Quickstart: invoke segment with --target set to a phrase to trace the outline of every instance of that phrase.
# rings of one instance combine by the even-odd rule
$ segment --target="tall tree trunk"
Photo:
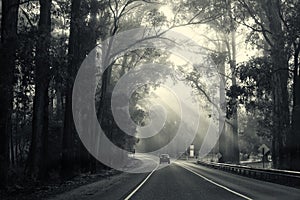
[[[56,99],[56,103],[55,114],[56,112],[55,118],[58,122],[59,121],[62,119],[63,109],[63,97],[62,92],[58,86],[56,89],[56,93],[55,97]]]
[[[220,149],[223,156],[220,161],[224,162],[239,163],[239,157],[238,134],[238,105],[237,96],[230,96],[232,104],[230,108],[232,112],[228,121],[225,125],[227,131],[223,130],[220,139],[220,145],[221,143]],[[228,34],[225,30],[224,37],[224,44],[226,47],[228,53],[231,75],[231,81],[233,90],[237,86],[236,73],[236,29],[235,31],[236,26],[234,21],[232,12],[233,8],[233,3],[229,0],[227,3],[226,11],[227,17],[229,21],[229,25],[228,23],[230,33]],[[225,65],[222,71],[224,77],[225,74]]]
[[[17,123],[15,125],[15,144],[14,148],[15,154],[15,162],[16,166],[18,166],[19,160],[18,150],[19,142],[20,138],[18,137],[20,137],[18,133],[19,128],[18,130],[19,123],[18,123],[20,119],[19,115],[17,113],[16,117]]]
[[[72,0],[71,11],[71,22],[70,31],[68,52],[69,60],[68,73],[68,77],[66,90],[66,96],[65,115],[64,124],[63,143],[62,162],[61,177],[64,179],[68,179],[74,175],[74,166],[73,164],[75,159],[74,148],[74,139],[75,127],[73,119],[72,110],[72,93],[73,85],[75,78],[78,67],[79,68],[81,60],[80,57],[81,48],[80,47],[80,25],[84,25],[80,23],[82,20],[80,14],[81,0]]]
[[[300,78],[299,65],[299,61],[300,45],[299,43],[297,47],[295,44],[294,63],[294,70],[293,77],[294,75],[293,92],[293,101],[292,122],[292,134],[290,135],[290,139],[289,139],[291,147],[290,151],[291,157],[290,156],[291,165],[291,169],[294,170],[300,170],[300,143],[299,145],[300,137],[300,86]]]
[[[11,131],[10,134],[11,134],[10,137],[10,160],[13,167],[15,164],[15,159],[14,146],[13,135],[13,131]]]
[[[230,160],[234,163],[239,163],[239,155],[238,136],[238,105],[237,96],[235,95],[231,97],[232,99],[233,104],[232,105],[232,131],[232,145],[233,143],[232,150],[232,160]],[[232,81],[232,86],[235,88],[237,86],[236,73],[236,36],[234,28],[231,29],[231,45],[232,53],[230,63],[230,67],[232,75],[231,79]],[[232,20],[231,25],[233,28],[233,21]]]
[[[272,74],[272,89],[273,111],[273,146],[272,151],[273,163],[275,168],[288,168],[288,160],[287,153],[285,148],[287,140],[287,137],[290,131],[290,123],[289,102],[289,98],[287,85],[288,81],[288,61],[287,52],[285,51],[284,32],[283,32],[279,9],[279,1],[270,0],[266,0],[264,8],[266,12],[269,23],[269,29],[271,32],[271,39],[273,44],[271,46],[271,57],[273,65]]]
[[[51,0],[40,0],[40,15],[38,27],[38,39],[36,47],[36,58],[35,81],[35,86],[34,107],[33,109],[32,136],[29,159],[29,174],[34,180],[38,179],[42,179],[46,178],[47,152],[48,126],[48,106],[49,100],[48,93],[49,81],[50,57],[49,52],[51,36]]]
[[[2,8],[1,31],[0,61],[1,62],[0,67],[0,121],[0,184],[0,188],[4,188],[7,183],[7,179],[9,163],[9,137],[11,130],[11,115],[12,111],[13,91],[13,80],[15,64],[15,58],[17,42],[17,30],[18,16],[19,0],[2,0]]]
[[[219,151],[221,155],[219,158],[219,162],[223,163],[227,161],[228,159],[228,153],[227,149],[228,141],[227,142],[228,136],[226,130],[226,124],[223,124],[219,122],[219,135],[220,133],[219,142]],[[226,110],[226,100],[225,87],[226,83],[225,76],[225,59],[224,62],[220,64],[219,68],[220,78],[221,79],[220,86],[220,107],[225,114]],[[220,119],[225,116],[219,116]],[[225,49],[222,49],[222,51],[225,51]]]
[[[88,26],[89,28],[90,39],[87,49],[89,52],[96,47],[97,43],[97,32],[96,34],[97,28],[97,16],[99,8],[97,0],[91,0],[90,5],[90,11],[91,19]],[[86,155],[89,160],[89,169],[91,173],[96,173],[97,171],[97,166],[98,160],[91,155],[89,153],[85,148],[84,146],[82,150],[84,150],[83,154],[87,154]]]

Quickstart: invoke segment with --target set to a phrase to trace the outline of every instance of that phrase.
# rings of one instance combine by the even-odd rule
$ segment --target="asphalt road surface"
[[[300,200],[300,189],[285,186],[268,182],[261,181],[202,166],[190,161],[176,161],[169,165],[165,164],[159,165],[158,160],[148,155],[140,155],[136,157],[140,160],[140,165],[131,169],[147,170],[153,170],[149,173],[124,173],[89,185],[83,186],[75,190],[56,196],[50,200],[112,200],[116,199],[135,200],[155,200],[166,199],[175,200],[179,199],[186,200],[193,199],[202,200],[219,200],[223,199],[230,200],[240,199],[285,200]]]
[[[176,200],[174,199],[203,199],[207,200],[230,199],[261,199],[265,200],[270,199],[282,199],[287,200],[300,199],[300,189],[293,188],[272,183],[257,180],[213,169],[208,168],[191,163],[180,161],[178,161],[162,169],[154,171],[151,175],[138,190],[132,192],[131,195],[126,199],[141,200],[168,199]]]

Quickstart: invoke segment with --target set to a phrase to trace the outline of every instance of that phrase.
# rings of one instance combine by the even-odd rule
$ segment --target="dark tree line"
[[[202,36],[216,47],[203,47],[212,53],[212,57],[219,69],[220,74],[226,86],[226,125],[221,131],[219,151],[222,155],[221,162],[239,163],[239,150],[237,136],[241,134],[238,121],[239,108],[244,107],[250,115],[256,115],[258,123],[256,132],[259,136],[272,138],[272,156],[274,168],[279,168],[299,170],[299,146],[298,141],[300,133],[298,125],[299,115],[299,24],[299,1],[265,0],[261,1],[255,0],[227,0],[225,1],[190,1],[179,4],[183,7],[175,7],[176,11],[185,13],[184,20],[193,25],[200,24],[204,21],[211,29],[216,31],[216,36],[212,38],[208,35]],[[237,63],[236,59],[239,46],[236,42],[238,28],[242,26],[247,29],[245,41],[262,55],[254,56],[249,62]],[[192,16],[191,20],[186,16]]]
[[[240,22],[252,30],[252,35],[262,34],[264,42],[259,45],[265,52],[265,60],[270,67],[270,75],[264,76],[268,79],[271,91],[271,103],[272,107],[271,112],[272,120],[271,124],[272,140],[272,156],[274,167],[279,168],[299,170],[299,144],[296,142],[299,138],[300,133],[297,121],[300,115],[298,110],[299,104],[298,100],[299,92],[299,49],[299,3],[296,1],[275,1],[267,0],[263,1],[237,1],[244,11],[255,22],[255,26],[249,26],[244,17]],[[250,67],[255,67],[255,65],[250,65]],[[292,112],[289,111],[292,106]],[[258,40],[255,41],[256,45]]]
[[[95,160],[87,151],[77,136],[72,115],[72,90],[77,71],[87,54],[101,41],[123,29],[123,26],[139,27],[143,18],[136,17],[137,12],[156,13],[156,8],[147,5],[152,2],[131,0],[118,2],[114,1],[80,0],[64,1],[40,0],[42,1],[2,1],[1,24],[1,59],[0,88],[1,94],[0,139],[1,143],[0,158],[0,167],[1,189],[17,180],[7,180],[14,174],[21,178],[24,173],[26,178],[34,181],[47,180],[50,173],[57,172],[63,180],[69,179],[79,173],[88,171],[95,173],[100,169],[108,168]],[[105,114],[98,119],[103,123],[112,124],[113,118],[110,117],[110,104],[103,102],[100,110]],[[107,72],[102,79],[102,99],[109,101],[106,97],[111,80],[111,72]],[[112,127],[108,130],[115,132],[113,137],[119,137],[121,130]],[[131,63],[123,61],[123,72]],[[135,144],[128,144],[121,142],[123,146]],[[128,141],[122,138],[118,140]]]

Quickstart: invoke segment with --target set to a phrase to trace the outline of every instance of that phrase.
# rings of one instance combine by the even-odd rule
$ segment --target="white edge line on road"
[[[143,185],[150,177],[157,169],[159,165],[157,165],[155,169],[141,182],[143,183],[140,183],[127,197],[123,200],[128,200],[140,189]]]
[[[175,163],[179,166],[191,172],[207,181],[213,184],[226,190],[236,195],[248,200],[252,200],[251,198],[239,193],[228,188],[227,187],[217,183],[209,179],[204,176],[193,171],[185,166],[182,165],[184,164],[181,164]]]

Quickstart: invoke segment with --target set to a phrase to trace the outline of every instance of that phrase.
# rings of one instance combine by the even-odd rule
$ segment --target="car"
[[[159,160],[160,164],[165,162],[169,164],[170,164],[170,156],[167,154],[162,154],[159,156],[160,160],[160,162]]]

